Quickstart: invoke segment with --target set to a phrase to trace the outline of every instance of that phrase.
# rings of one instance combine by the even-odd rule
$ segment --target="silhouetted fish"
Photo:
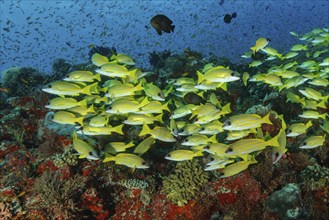
[[[166,32],[167,33],[174,32],[174,30],[175,26],[171,24],[173,23],[167,16],[159,14],[153,17],[150,22],[151,24],[156,30],[159,35],[162,35],[162,31]]]
[[[227,14],[224,16],[224,22],[226,23],[230,23],[232,18],[236,18],[237,17],[237,13],[235,12],[233,13],[231,14],[233,15]]]

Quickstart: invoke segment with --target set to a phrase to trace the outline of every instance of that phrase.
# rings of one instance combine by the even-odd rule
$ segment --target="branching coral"
[[[176,168],[173,173],[164,179],[163,184],[163,192],[167,194],[167,198],[175,204],[180,206],[184,206],[189,202],[187,201],[196,197],[198,192],[202,189],[203,185],[208,182],[209,177],[207,173],[203,171],[202,166],[195,159],[194,161],[186,161],[179,163],[177,163]]]
[[[27,201],[26,208],[33,211],[38,210],[44,210],[47,216],[52,216],[56,219],[72,219],[80,211],[77,204],[84,188],[86,184],[86,178],[81,176],[77,175],[67,180],[63,180],[58,173],[53,174],[48,172],[45,172],[37,179],[34,186],[32,191],[34,199]]]

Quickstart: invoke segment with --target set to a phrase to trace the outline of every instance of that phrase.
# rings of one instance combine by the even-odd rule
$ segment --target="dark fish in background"
[[[195,93],[191,92],[187,93],[184,97],[184,101],[189,104],[199,105],[201,104],[205,104],[205,100],[200,96]]]
[[[221,7],[224,3],[224,0],[220,0],[219,4]]]
[[[66,42],[66,45],[70,47],[71,48],[73,48],[70,42]]]
[[[268,56],[265,54],[259,52],[255,52],[255,54],[252,54],[251,57],[253,60],[263,60],[267,58]]]
[[[224,22],[228,24],[229,23],[231,22],[232,18],[236,18],[237,17],[237,13],[235,11],[234,14],[233,12],[231,16],[230,14],[225,14],[224,18]]]
[[[174,30],[175,26],[171,24],[173,23],[167,16],[159,14],[153,17],[150,22],[151,24],[156,30],[159,35],[162,35],[162,31],[163,31],[167,33],[174,32]]]

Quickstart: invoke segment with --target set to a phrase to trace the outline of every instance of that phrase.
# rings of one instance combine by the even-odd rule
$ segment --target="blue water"
[[[177,53],[182,53],[183,49],[188,47],[193,50],[201,52],[206,56],[213,54],[226,57],[235,62],[241,62],[240,56],[250,48],[259,37],[266,37],[271,39],[271,47],[276,48],[280,53],[285,52],[294,44],[299,43],[289,32],[305,33],[317,27],[325,27],[329,25],[329,0],[323,0],[289,0],[266,0],[258,1],[254,0],[178,1],[157,1],[153,0],[139,1],[79,1],[47,1],[43,0],[37,1],[22,0],[18,1],[0,0],[0,19],[1,33],[0,46],[1,64],[0,71],[12,66],[27,66],[36,68],[46,73],[51,73],[51,65],[56,58],[64,58],[70,63],[84,63],[89,61],[88,52],[88,45],[113,46],[119,51],[131,55],[137,62],[137,67],[148,67],[148,57],[150,52],[155,51],[170,50]],[[166,34],[159,36],[149,23],[151,18],[158,14],[165,14],[171,19],[176,27],[174,33]],[[228,24],[223,21],[224,14],[237,12],[237,17]]]

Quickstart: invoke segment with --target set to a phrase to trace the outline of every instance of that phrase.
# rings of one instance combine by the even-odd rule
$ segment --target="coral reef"
[[[163,181],[163,191],[166,195],[167,199],[171,201],[178,206],[182,206],[187,204],[189,200],[196,198],[202,189],[203,185],[208,182],[208,173],[204,172],[202,166],[195,160],[191,161],[185,161],[177,164],[174,172],[167,177]]]
[[[271,212],[276,213],[279,217],[281,219],[291,219],[306,218],[305,213],[303,213],[302,201],[300,189],[298,185],[296,184],[288,184],[281,190],[272,193],[266,202],[267,209]]]
[[[81,211],[77,204],[82,193],[86,185],[86,177],[76,175],[68,179],[63,179],[59,172],[52,173],[48,172],[44,172],[40,177],[36,179],[35,184],[33,187],[31,194],[33,195],[34,199],[28,200],[26,205],[27,213],[33,213],[37,212],[44,213],[44,216],[53,216],[54,219],[65,218],[63,219],[68,219],[76,217],[78,212]]]
[[[298,57],[291,59],[257,60],[264,63],[256,68],[242,64],[237,66],[224,58],[211,57],[206,59],[198,52],[187,49],[181,54],[173,54],[168,51],[150,54],[150,63],[154,71],[139,81],[143,87],[147,80],[159,86],[167,99],[158,103],[166,104],[171,112],[155,113],[152,117],[162,116],[164,128],[168,126],[177,139],[177,143],[167,143],[157,140],[149,150],[142,155],[149,169],[130,168],[102,162],[107,144],[116,141],[128,143],[128,139],[136,145],[144,140],[139,136],[142,126],[123,125],[122,134],[100,135],[82,139],[95,148],[99,156],[98,160],[79,159],[75,152],[71,135],[76,129],[76,125],[62,125],[52,121],[54,113],[45,108],[50,96],[33,91],[44,84],[63,78],[70,72],[77,70],[95,71],[97,67],[91,63],[72,65],[61,59],[55,61],[53,65],[53,74],[45,77],[32,68],[12,68],[2,75],[0,109],[0,219],[148,219],[171,220],[188,219],[194,220],[205,219],[286,219],[326,219],[329,215],[329,194],[328,139],[324,134],[329,132],[324,125],[328,119],[327,86],[315,87],[309,83],[315,78],[324,84],[327,80],[328,65],[323,58],[328,56],[328,51],[322,52],[321,56],[312,58],[317,64],[309,70],[303,68],[303,62],[312,59],[305,53],[315,54],[321,47],[313,47],[310,42],[308,52],[300,51]],[[312,119],[312,127],[299,136],[280,139],[280,148],[270,146],[265,149],[249,153],[258,161],[247,169],[230,177],[222,178],[223,167],[214,171],[205,172],[203,165],[218,156],[203,152],[203,156],[184,162],[168,162],[163,157],[173,150],[190,150],[189,146],[182,146],[184,137],[176,134],[176,125],[170,121],[175,107],[189,103],[181,97],[187,93],[167,92],[180,88],[169,84],[166,79],[186,77],[193,80],[192,90],[197,78],[196,71],[211,66],[211,64],[227,66],[239,72],[232,71],[232,76],[243,78],[244,71],[250,74],[245,86],[241,80],[227,84],[227,91],[220,89],[197,91],[202,100],[209,104],[210,97],[216,97],[218,105],[215,110],[222,110],[225,102],[231,104],[232,115],[248,113],[264,116],[270,112],[270,120],[273,125],[264,124],[260,127],[266,142],[269,135],[273,137],[284,132],[285,123],[287,127],[296,122],[306,123],[307,119],[298,117],[306,110],[302,103],[308,98],[301,96],[298,91],[308,87],[313,88],[320,92],[325,105],[314,109],[321,115],[322,119]],[[98,86],[94,86],[86,105],[94,107],[95,112],[85,117],[82,126],[85,127],[95,115],[110,116],[110,126],[120,126],[126,114],[114,115],[103,112],[112,105],[94,101],[96,94],[103,98],[109,88],[101,83],[107,76],[101,76]],[[268,73],[284,67],[298,73],[308,81],[297,88],[285,88],[269,85],[272,81],[259,80],[260,73]],[[321,147],[314,149],[299,149],[300,144],[310,135],[317,135],[326,139]],[[109,57],[116,52],[115,48],[95,47],[90,51],[90,56],[96,52]],[[187,116],[176,120],[177,129],[181,129],[187,122],[196,123],[194,119]],[[222,131],[215,137],[218,142],[226,144],[235,143],[226,140],[227,131]],[[301,103],[288,101],[288,92],[295,93],[300,96]],[[244,160],[243,155],[234,155],[234,162]],[[224,124],[228,118],[224,113],[218,121]],[[138,102],[144,91],[138,91],[135,95]],[[281,153],[281,159],[273,164],[273,158]],[[80,95],[72,97],[78,101],[88,96]],[[149,129],[153,129],[163,124],[157,121]],[[191,146],[192,150],[200,150],[203,146]],[[116,83],[126,83],[126,79],[118,79]],[[125,153],[133,153],[134,148],[128,148]],[[18,87],[17,91],[10,92],[10,87]],[[283,84],[289,79],[280,76]],[[249,134],[246,139],[257,135]],[[113,83],[111,78],[105,84]],[[193,109],[193,115],[199,112]],[[16,75],[9,79],[9,74]],[[283,119],[276,116],[283,114]],[[85,86],[76,82],[75,85]]]
[[[22,96],[30,94],[44,84],[45,77],[35,69],[31,68],[21,67],[13,67],[3,71],[1,74],[1,78],[2,86],[7,89],[8,89],[8,96]]]

